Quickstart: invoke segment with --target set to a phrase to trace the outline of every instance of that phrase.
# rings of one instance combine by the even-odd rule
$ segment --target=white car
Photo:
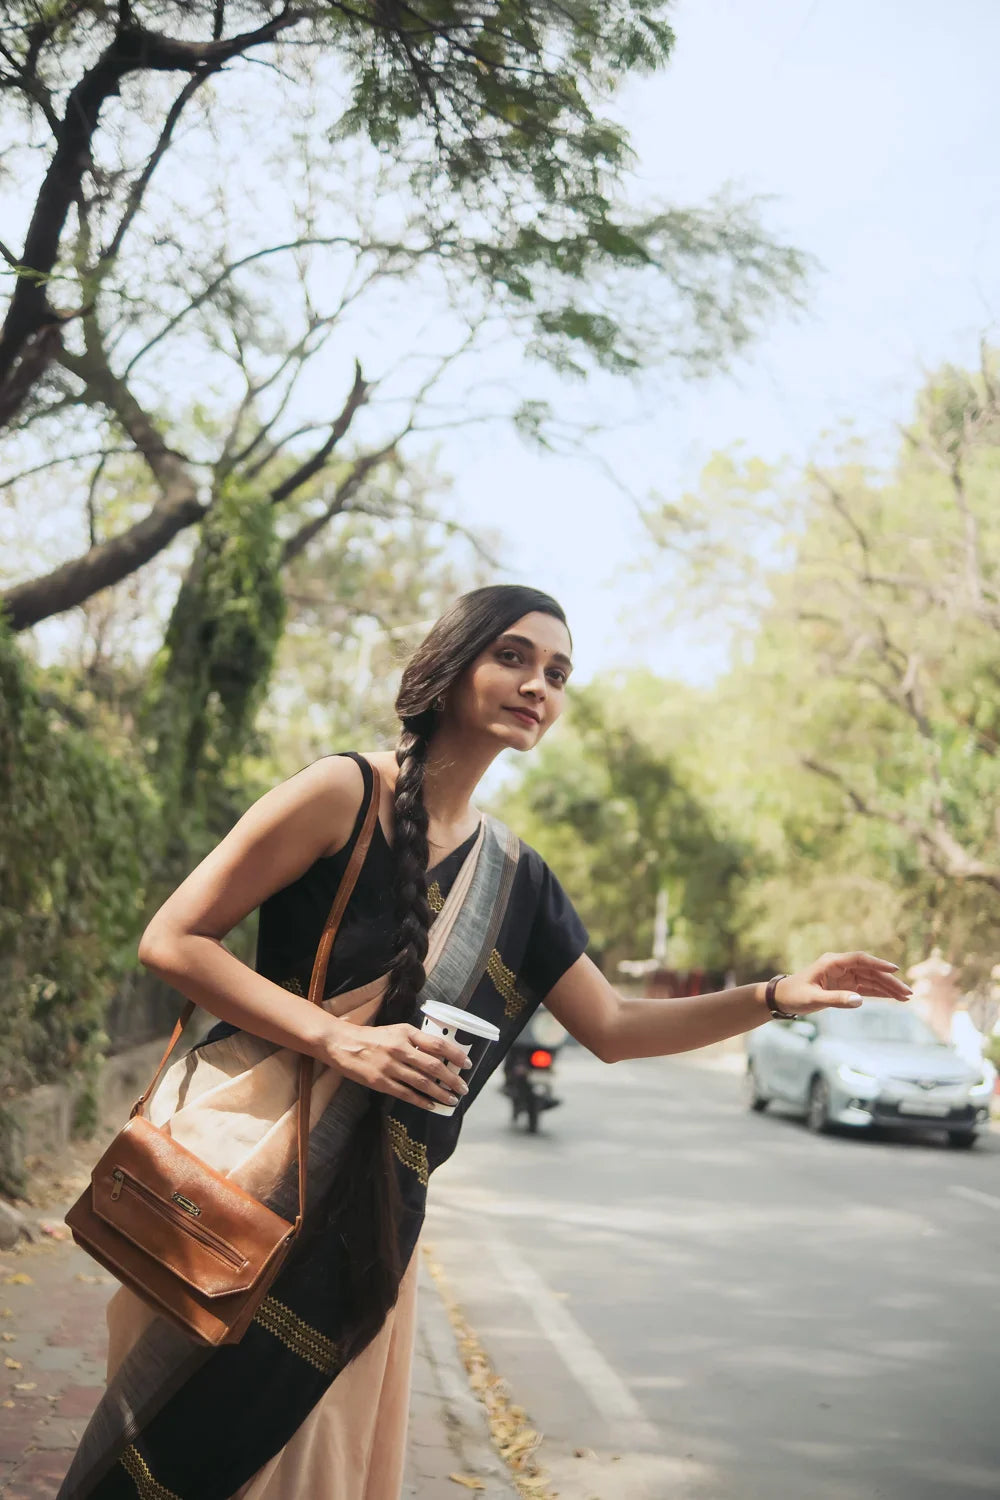
[[[972,1147],[979,1129],[987,1125],[998,1072],[987,1059],[971,1065],[949,1044],[940,1041],[918,1015],[898,1002],[871,998],[855,1009],[829,1009],[800,1020],[774,1020],[746,1035],[746,1091],[749,1108],[762,1112],[773,1099],[802,1108],[811,1131],[821,1132],[833,1127],[937,1128],[946,1131],[951,1146]]]

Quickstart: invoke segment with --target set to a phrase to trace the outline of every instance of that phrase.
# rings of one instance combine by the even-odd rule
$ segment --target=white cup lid
[[[465,1010],[438,1001],[428,1000],[421,1005],[422,1013],[453,1030],[460,1030],[495,1041],[499,1039],[500,1033],[497,1026]]]

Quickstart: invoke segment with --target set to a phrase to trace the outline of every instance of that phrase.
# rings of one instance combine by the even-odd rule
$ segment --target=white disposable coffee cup
[[[496,1025],[466,1011],[442,1002],[427,1000],[420,1006],[423,1016],[422,1029],[456,1042],[466,1050],[467,1062],[461,1069],[451,1062],[445,1065],[468,1082],[475,1072],[490,1045],[499,1039],[500,1032]],[[432,1105],[433,1111],[445,1116],[453,1115],[458,1105],[448,1105],[435,1100]]]

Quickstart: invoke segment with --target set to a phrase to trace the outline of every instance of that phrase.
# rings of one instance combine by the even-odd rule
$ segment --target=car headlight
[[[856,1068],[846,1063],[840,1063],[837,1068],[837,1073],[840,1079],[854,1089],[860,1089],[871,1091],[878,1088],[880,1081],[878,1076]]]
[[[970,1096],[981,1097],[987,1097],[992,1094],[994,1087],[994,1077],[989,1073],[984,1073],[978,1081],[969,1087],[968,1091]]]

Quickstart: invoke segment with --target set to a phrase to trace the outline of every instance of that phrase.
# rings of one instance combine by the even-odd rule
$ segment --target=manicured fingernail
[[[858,994],[852,992],[848,997],[848,1002],[853,1005],[860,1005],[862,1002],[862,997]]]

